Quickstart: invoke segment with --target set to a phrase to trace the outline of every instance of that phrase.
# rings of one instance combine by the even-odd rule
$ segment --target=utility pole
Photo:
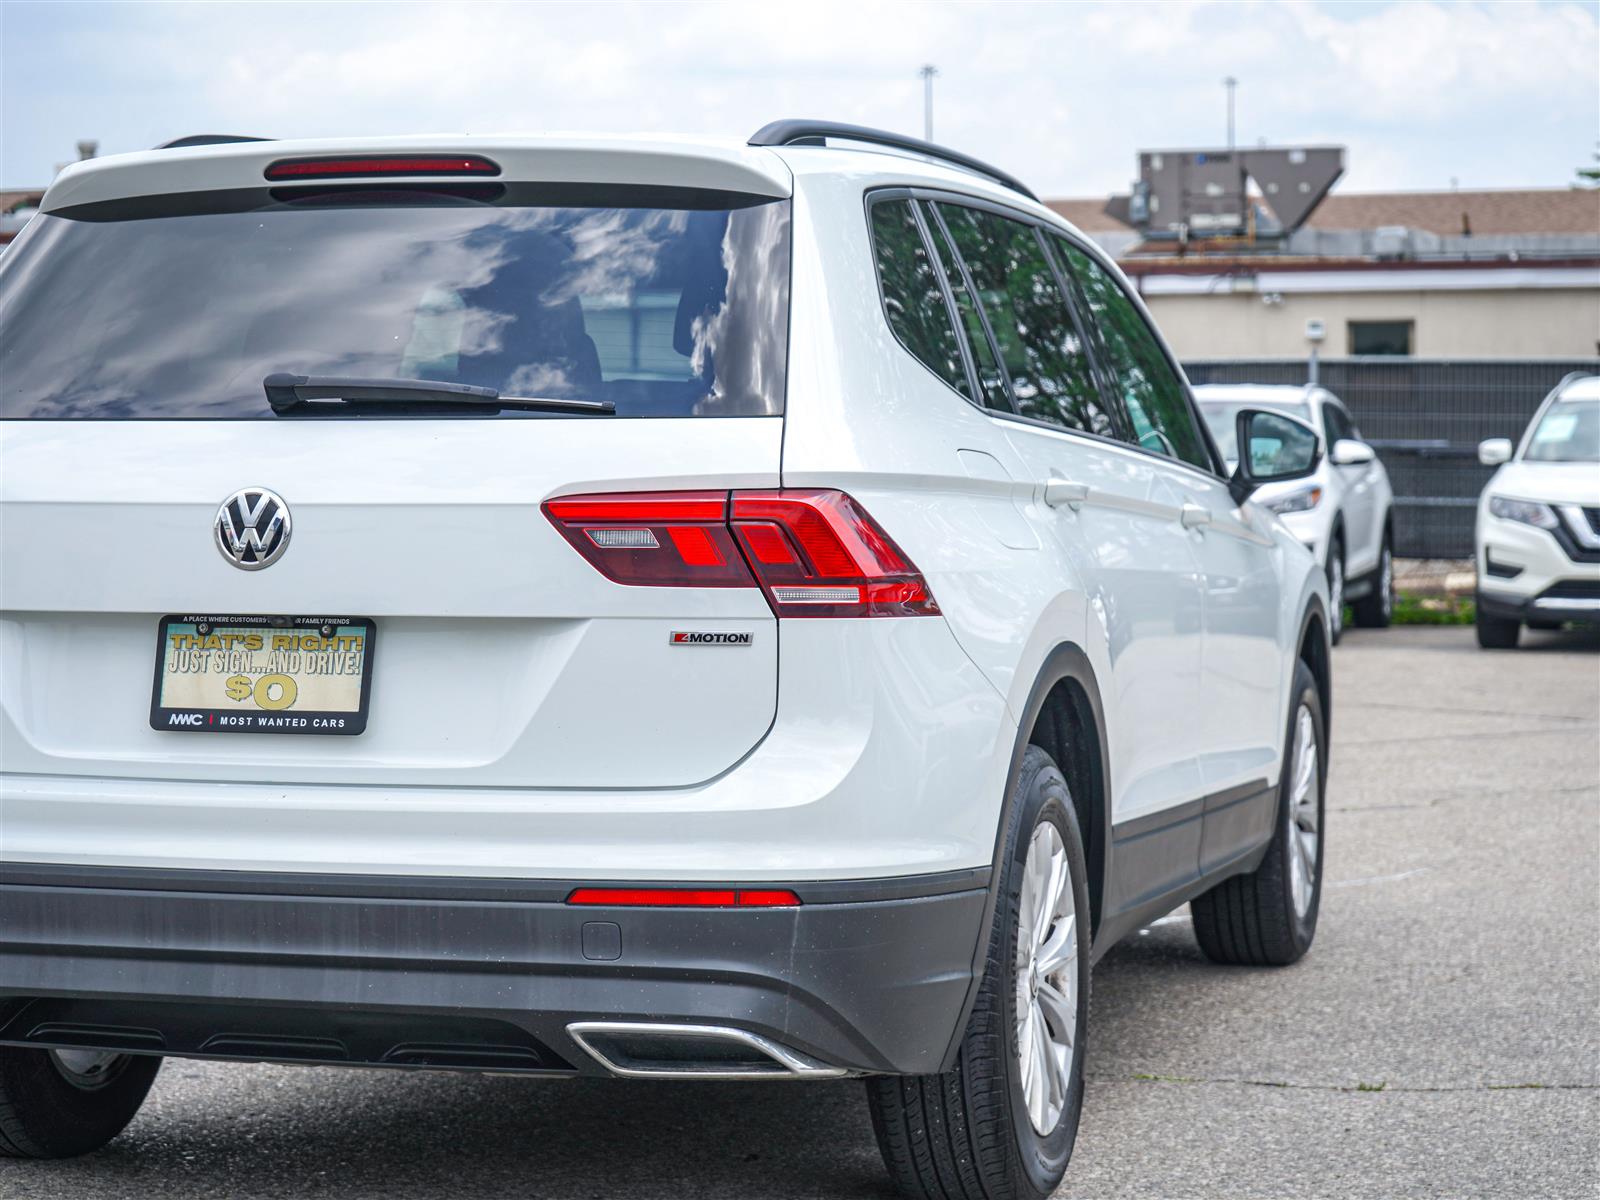
[[[1235,92],[1238,82],[1235,77],[1229,76],[1223,80],[1227,93],[1227,147],[1231,152],[1235,147]]]
[[[932,142],[933,138],[933,117],[932,113],[933,97],[933,80],[939,73],[938,68],[932,64],[926,64],[921,67],[919,73],[924,81],[924,140]]]

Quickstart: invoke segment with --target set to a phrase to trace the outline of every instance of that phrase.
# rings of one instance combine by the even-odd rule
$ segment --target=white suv
[[[1254,499],[1277,513],[1323,565],[1329,579],[1334,644],[1341,638],[1344,604],[1350,603],[1357,626],[1387,628],[1392,616],[1394,595],[1392,490],[1386,471],[1371,445],[1364,441],[1347,408],[1332,392],[1312,384],[1301,386],[1221,384],[1195,387],[1199,408],[1229,465],[1235,460],[1234,420],[1239,409],[1260,408],[1286,412],[1314,425],[1329,451],[1313,475],[1301,481],[1264,486]]]
[[[94,1149],[132,1118],[163,1056],[575,1075],[737,1079],[867,1077],[885,1160],[910,1194],[1046,1195],[1065,1170],[1081,1108],[1090,963],[1122,936],[1188,900],[1203,949],[1221,962],[1290,963],[1307,950],[1317,921],[1329,694],[1329,595],[1319,565],[1281,521],[1246,499],[1258,481],[1307,476],[1321,454],[1314,430],[1277,412],[1239,413],[1246,465],[1229,479],[1173,359],[1116,267],[1012,179],[955,153],[868,130],[784,121],[743,144],[527,138],[203,143],[77,164],[62,173],[0,268],[3,589],[0,593],[0,1154],[56,1157]]]
[[[1476,627],[1480,647],[1515,648],[1522,626],[1554,630],[1565,621],[1600,621],[1600,376],[1573,375],[1547,395],[1516,446],[1507,438],[1481,442],[1478,455],[1484,465],[1499,467],[1481,493],[1476,520]]]

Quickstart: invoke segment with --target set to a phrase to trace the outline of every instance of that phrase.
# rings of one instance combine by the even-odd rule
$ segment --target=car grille
[[[1571,505],[1555,505],[1558,518],[1557,526],[1551,531],[1567,557],[1574,562],[1585,563],[1600,562],[1600,508]]]

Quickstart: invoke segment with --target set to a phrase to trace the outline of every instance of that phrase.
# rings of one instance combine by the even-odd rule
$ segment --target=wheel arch
[[[1086,653],[1074,643],[1061,643],[1045,657],[1022,709],[997,824],[988,895],[974,957],[973,980],[941,1069],[952,1067],[981,982],[988,943],[1003,878],[1006,835],[1013,817],[1013,795],[1027,748],[1035,744],[1051,755],[1067,780],[1085,842],[1092,942],[1103,915],[1111,838],[1109,756],[1101,695],[1094,669]]]
[[[1331,680],[1331,645],[1327,612],[1319,595],[1313,594],[1309,599],[1302,614],[1296,644],[1295,663],[1304,662],[1315,679],[1323,711],[1325,738],[1331,729],[1332,709]]]

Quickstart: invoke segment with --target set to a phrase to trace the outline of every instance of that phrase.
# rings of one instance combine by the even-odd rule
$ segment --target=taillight
[[[871,516],[848,494],[830,490],[783,490],[768,492],[734,492],[731,523],[775,612],[781,616],[891,616],[936,615],[939,610],[920,574]]]
[[[564,497],[546,502],[543,510],[570,544],[603,574],[617,583],[654,586],[750,587],[755,584],[727,525],[727,492],[667,492]]]
[[[567,904],[582,906],[640,907],[793,907],[801,904],[797,895],[789,889],[757,889],[645,887],[581,887],[573,890],[567,898]]]
[[[341,178],[419,176],[491,176],[500,174],[499,166],[487,158],[468,155],[368,155],[280,160],[266,167],[265,178],[275,181]]]
[[[855,499],[840,491],[786,489],[769,491],[626,493],[561,497],[544,503],[544,512],[570,544],[609,579],[622,584],[658,586],[762,587],[775,614],[785,617],[888,616],[938,615],[939,609],[919,571]]]

